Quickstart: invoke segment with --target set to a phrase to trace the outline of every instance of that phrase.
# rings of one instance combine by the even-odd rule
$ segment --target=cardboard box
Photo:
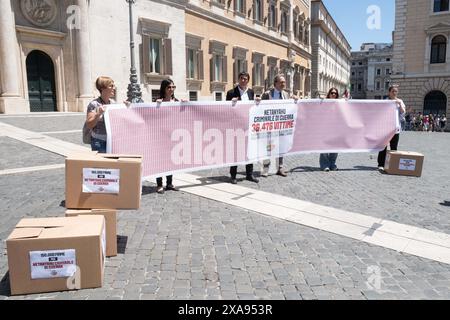
[[[131,155],[120,155],[87,153],[83,154],[78,153],[70,155],[66,158],[66,208],[71,209],[139,209],[141,196],[141,175],[142,157]]]
[[[105,241],[105,224],[103,216],[93,215],[68,218],[56,218],[22,219],[18,224],[6,241],[11,291],[13,295],[59,291],[88,288],[102,287],[104,273]]]
[[[396,175],[414,176],[419,177],[421,176],[423,167],[424,155],[420,153],[415,152],[399,151],[388,151],[386,156],[385,165],[384,169],[386,173]]]
[[[117,211],[113,209],[95,209],[87,210],[89,209],[77,210],[70,209],[65,212],[66,217],[73,217],[83,215],[100,215],[104,216],[105,220],[106,240],[106,257],[117,256]]]

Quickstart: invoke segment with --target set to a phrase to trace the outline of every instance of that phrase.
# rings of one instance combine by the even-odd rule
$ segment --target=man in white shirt
[[[289,93],[284,90],[286,86],[286,80],[283,74],[277,74],[274,79],[274,88],[269,90],[262,94],[261,99],[264,100],[271,100],[290,99]],[[278,169],[277,174],[286,178],[287,174],[283,169],[283,157],[278,157]],[[261,176],[268,177],[268,173],[270,165],[270,160],[264,160],[263,164],[263,168]]]

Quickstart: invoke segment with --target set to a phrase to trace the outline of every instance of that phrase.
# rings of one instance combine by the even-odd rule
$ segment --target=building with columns
[[[355,99],[385,99],[388,95],[388,90],[391,83],[390,76],[392,72],[392,57],[393,53],[392,48],[392,44],[382,43],[365,43],[361,45],[361,50],[350,53],[352,57],[351,64],[351,96]]]
[[[393,69],[392,82],[400,86],[399,95],[404,101],[408,109],[425,114],[449,114],[450,102],[450,19],[449,0],[396,0],[396,16],[394,36]]]
[[[99,95],[95,88],[95,80],[99,75],[111,76],[115,81],[117,88],[117,101],[125,101],[130,72],[130,41],[128,3],[124,0],[95,1],[79,0],[22,0],[18,1],[2,0],[0,4],[0,80],[0,113],[20,113],[46,111],[85,111],[90,100]],[[184,6],[166,1],[138,1],[134,7],[134,18],[133,22],[135,34],[137,67],[144,100],[150,101],[152,89],[158,87],[163,76],[148,77],[143,67],[142,46],[145,39],[154,34],[171,39],[181,47],[185,46],[184,27]],[[171,61],[156,61],[169,66],[165,70],[176,82],[180,91],[185,93],[184,50],[171,50],[169,41],[164,48],[166,53],[170,53]],[[171,70],[183,70],[175,73]]]
[[[310,0],[215,0],[208,2],[197,0],[137,0],[133,7],[133,20],[136,67],[143,100],[150,103],[158,94],[161,80],[171,78],[177,86],[176,97],[194,100],[212,100],[224,99],[226,93],[237,81],[237,74],[245,69],[251,76],[250,84],[260,94],[271,86],[275,75],[280,72],[286,73],[289,91],[301,97],[311,97]],[[99,75],[110,76],[115,80],[117,88],[116,100],[120,102],[126,99],[130,73],[130,44],[128,3],[124,0],[95,1],[81,0],[0,0],[0,113],[20,113],[50,111],[71,112],[83,112],[90,101],[98,95],[94,81]]]
[[[351,47],[344,35],[321,0],[311,0],[311,17],[312,23],[311,36],[312,56],[313,54],[312,67],[312,97],[324,97],[331,87],[336,87],[341,95],[349,86],[350,75]]]

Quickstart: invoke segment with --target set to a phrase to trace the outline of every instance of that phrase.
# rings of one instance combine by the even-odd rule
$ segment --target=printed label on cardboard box
[[[65,250],[34,251],[29,252],[30,257],[31,279],[45,279],[65,277],[71,277],[75,274],[77,266],[76,265],[76,253],[75,249],[67,249]]]
[[[83,168],[83,184],[82,193],[98,193],[119,194],[120,176],[120,169],[89,168]]]
[[[399,169],[402,170],[411,171],[415,171],[416,167],[416,160],[412,159],[408,159],[400,158],[399,165]]]

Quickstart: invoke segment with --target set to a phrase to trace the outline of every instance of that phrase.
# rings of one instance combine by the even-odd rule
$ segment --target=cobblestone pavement
[[[0,176],[0,182],[2,223],[0,227],[0,299],[450,299],[450,265],[443,264],[262,215],[183,192],[168,192],[163,195],[156,194],[152,183],[145,184],[140,210],[120,211],[118,215],[119,255],[107,260],[103,288],[13,297],[9,295],[9,282],[5,240],[18,221],[24,217],[62,216],[65,209],[60,205],[64,199],[64,169],[53,170]],[[450,146],[448,134],[427,133],[402,133],[399,149],[419,151],[425,154],[425,167],[421,178],[398,177],[381,174],[374,170],[377,158],[371,159],[369,154],[341,154],[337,160],[340,171],[328,173],[317,171],[318,155],[286,157],[287,168],[297,168],[286,178],[274,176],[261,180],[259,185],[243,181],[241,185],[346,210],[383,218],[442,232],[449,233],[450,197],[448,159]],[[25,167],[44,164],[63,163],[64,158],[6,137],[1,137],[1,169]],[[58,126],[54,118],[0,118],[4,122],[30,130],[42,128],[41,132],[80,129],[83,119],[82,115],[57,118]],[[197,173],[226,181],[227,169]],[[381,277],[380,288],[375,290],[371,281],[374,270],[379,270]],[[61,134],[60,139],[73,142],[77,134]]]

